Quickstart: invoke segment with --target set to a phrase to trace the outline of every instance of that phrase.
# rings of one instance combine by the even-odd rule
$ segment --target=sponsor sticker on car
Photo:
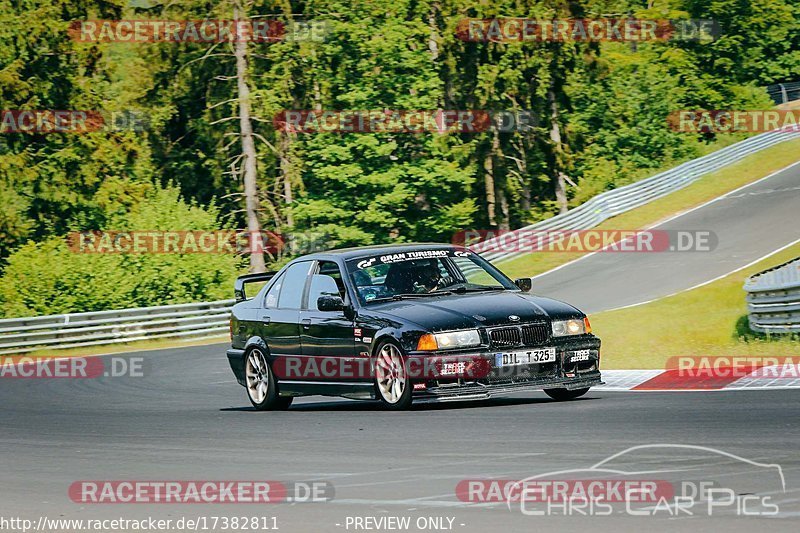
[[[428,259],[436,259],[446,257],[470,257],[473,252],[462,250],[453,250],[445,249],[443,250],[423,250],[393,253],[380,256],[375,256],[363,259],[355,263],[356,268],[363,270],[380,264],[385,265],[396,263]]]
[[[556,351],[555,347],[547,347],[521,351],[495,353],[495,367],[504,367],[555,362],[556,360]]]
[[[578,350],[574,351],[572,356],[570,358],[570,362],[589,361],[591,353],[589,349],[584,349],[582,350]]]
[[[447,375],[464,374],[466,371],[467,363],[463,361],[457,362],[445,362],[442,364],[441,375]]]

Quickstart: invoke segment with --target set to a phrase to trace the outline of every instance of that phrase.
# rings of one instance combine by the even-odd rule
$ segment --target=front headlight
[[[581,319],[575,319],[556,321],[552,321],[552,331],[554,337],[585,334],[591,333],[591,327],[588,318]]]
[[[418,350],[431,350],[442,349],[465,348],[477,346],[481,344],[480,336],[478,330],[461,330],[449,332],[432,334],[424,334],[420,339],[418,343]]]

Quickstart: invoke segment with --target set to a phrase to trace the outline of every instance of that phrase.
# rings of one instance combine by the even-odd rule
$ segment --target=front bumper
[[[543,364],[513,367],[511,372],[493,366],[488,374],[478,379],[454,379],[430,380],[423,382],[426,387],[414,390],[414,399],[422,401],[451,401],[484,399],[528,391],[535,391],[547,389],[580,389],[602,384],[599,368],[600,358],[600,340],[593,336],[583,336],[576,338],[564,339],[555,344],[557,361]],[[493,361],[495,350],[469,355],[473,357]],[[525,347],[512,350],[525,350]]]

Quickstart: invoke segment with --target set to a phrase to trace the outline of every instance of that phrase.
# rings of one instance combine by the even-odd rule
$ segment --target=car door
[[[307,308],[300,312],[302,353],[304,357],[325,358],[337,358],[334,365],[329,361],[327,367],[335,374],[328,377],[337,381],[357,377],[353,375],[355,367],[346,361],[357,358],[353,318],[347,316],[344,311],[319,311],[317,301],[320,296],[339,296],[348,304],[349,299],[339,265],[332,261],[318,261],[313,268],[308,293]],[[336,373],[339,368],[347,369],[336,376]]]
[[[313,261],[303,261],[290,265],[266,293],[259,320],[261,325],[261,336],[267,343],[272,358],[279,358],[289,356],[297,356],[301,355],[299,319],[306,285]]]

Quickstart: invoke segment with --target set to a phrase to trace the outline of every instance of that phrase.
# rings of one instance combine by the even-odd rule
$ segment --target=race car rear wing
[[[248,300],[245,289],[245,285],[249,283],[267,282],[273,278],[278,271],[271,271],[269,272],[248,274],[240,276],[236,279],[234,286],[234,294],[236,302]]]

